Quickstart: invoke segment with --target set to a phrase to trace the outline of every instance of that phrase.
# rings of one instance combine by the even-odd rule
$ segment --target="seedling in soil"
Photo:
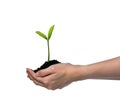
[[[42,69],[44,69],[50,66],[51,65],[55,64],[60,63],[60,62],[56,60],[51,60],[50,62],[50,46],[49,42],[53,32],[54,28],[55,25],[53,25],[49,28],[48,33],[46,36],[44,33],[43,33],[39,31],[36,31],[37,34],[41,37],[47,41],[48,57],[47,63],[46,61],[41,67],[36,69],[36,70],[33,71],[36,72]]]

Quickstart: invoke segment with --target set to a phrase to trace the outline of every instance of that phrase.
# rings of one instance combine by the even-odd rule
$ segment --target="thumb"
[[[54,73],[54,67],[51,66],[45,69],[43,69],[37,72],[36,75],[37,76],[38,76],[42,77],[47,76]]]

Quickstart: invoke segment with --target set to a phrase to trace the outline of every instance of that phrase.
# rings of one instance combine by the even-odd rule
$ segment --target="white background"
[[[76,82],[68,86],[61,90],[57,90],[53,91],[34,85],[27,77],[26,72],[27,67],[34,69],[43,64],[46,59],[47,61],[47,49],[45,40],[41,39],[35,32],[37,30],[47,33],[48,29],[51,25],[55,24],[55,28],[50,42],[51,52],[51,59],[56,59],[62,62],[69,62],[75,64],[80,64],[84,65],[100,61],[107,59],[116,57],[120,55],[120,1],[118,0],[0,0],[0,99],[63,99],[67,98],[74,99],[120,99],[120,81],[96,80],[88,80]]]

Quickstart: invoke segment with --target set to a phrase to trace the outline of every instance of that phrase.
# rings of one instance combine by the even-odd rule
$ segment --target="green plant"
[[[52,25],[49,29],[47,37],[44,33],[43,33],[39,31],[36,31],[37,34],[43,38],[47,40],[48,53],[48,63],[50,60],[50,48],[49,41],[51,37],[54,27],[54,25]]]

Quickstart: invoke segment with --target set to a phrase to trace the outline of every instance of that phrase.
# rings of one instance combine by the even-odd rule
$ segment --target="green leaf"
[[[48,41],[50,39],[54,28],[54,25],[53,25],[49,28],[48,35]]]
[[[43,38],[47,40],[47,38],[45,34],[39,31],[36,31],[37,34]]]

